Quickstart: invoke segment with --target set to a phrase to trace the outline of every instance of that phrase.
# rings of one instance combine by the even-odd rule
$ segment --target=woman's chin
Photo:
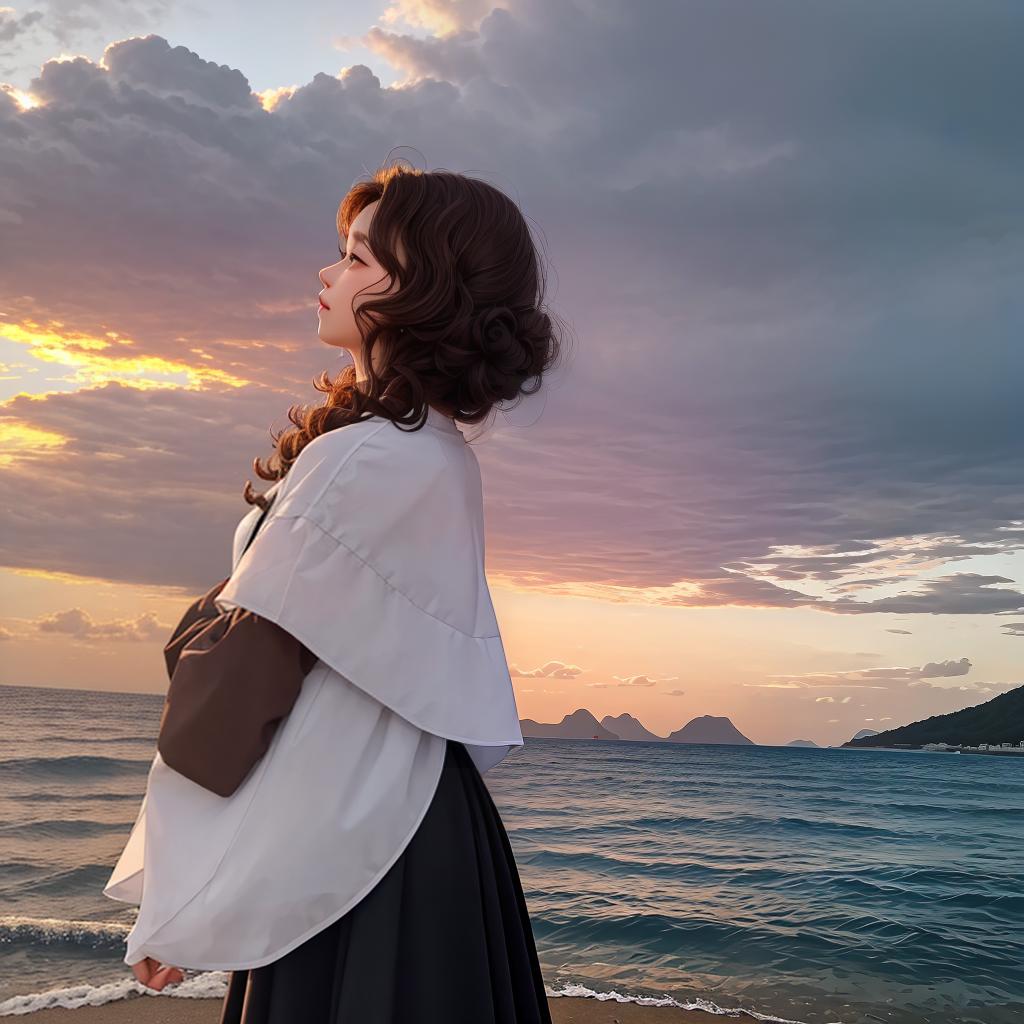
[[[342,349],[348,349],[349,345],[344,338],[333,335],[322,323],[319,327],[318,334],[320,340],[323,344]]]
[[[318,333],[320,340],[328,344],[337,344],[338,340],[333,336],[329,326],[324,323],[322,317],[321,317],[318,323]]]

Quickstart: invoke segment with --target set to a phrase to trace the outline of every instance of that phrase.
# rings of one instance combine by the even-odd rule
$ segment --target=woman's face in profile
[[[350,226],[348,237],[339,237],[339,247],[342,253],[339,261],[321,270],[318,275],[324,287],[319,294],[324,305],[319,307],[319,337],[324,343],[349,349],[358,360],[362,343],[362,339],[353,311],[353,304],[357,309],[371,293],[381,294],[393,290],[394,282],[376,260],[367,240],[370,225],[378,204],[377,200],[360,211]]]

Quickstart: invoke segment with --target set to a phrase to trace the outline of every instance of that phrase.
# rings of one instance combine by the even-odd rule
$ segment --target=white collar
[[[442,413],[428,404],[427,411],[426,424],[448,433],[455,434],[461,434],[461,431],[453,418]]]

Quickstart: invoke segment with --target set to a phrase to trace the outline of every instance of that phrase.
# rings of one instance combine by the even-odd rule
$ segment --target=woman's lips
[[[319,302],[319,308],[324,309],[329,309],[329,308],[322,300],[318,300]]]

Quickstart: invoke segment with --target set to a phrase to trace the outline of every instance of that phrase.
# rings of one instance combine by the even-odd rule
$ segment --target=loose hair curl
[[[332,381],[325,369],[312,385],[328,396],[319,406],[293,405],[287,414],[294,427],[273,436],[277,465],[273,468],[254,458],[253,469],[261,479],[275,481],[284,477],[304,446],[322,433],[378,415],[417,431],[426,421],[428,404],[449,408],[457,420],[471,424],[484,420],[495,406],[538,391],[544,375],[561,359],[562,341],[553,324],[559,319],[544,308],[544,282],[538,253],[525,218],[513,201],[489,183],[450,171],[423,171],[398,163],[382,166],[365,180],[357,181],[342,200],[336,217],[339,234],[346,235],[357,214],[372,202],[380,201],[369,227],[369,245],[380,264],[398,286],[392,294],[376,293],[353,312],[361,334],[366,378],[357,381],[355,364],[347,366]],[[245,501],[266,508],[267,499],[246,482]],[[399,238],[404,248],[404,266],[396,256]]]

